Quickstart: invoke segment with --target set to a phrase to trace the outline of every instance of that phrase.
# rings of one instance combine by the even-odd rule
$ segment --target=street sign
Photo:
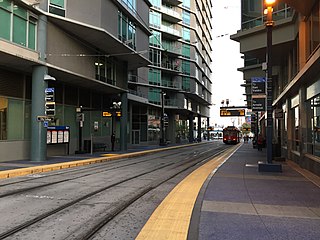
[[[266,92],[266,78],[264,77],[252,77],[251,80],[251,91],[253,95],[259,94],[259,95],[267,93]]]
[[[50,116],[55,116],[55,98],[54,94],[55,90],[54,88],[46,88],[45,91],[45,115]]]
[[[266,98],[264,97],[256,97],[252,96],[252,111],[265,111],[266,107],[265,109],[266,103]]]

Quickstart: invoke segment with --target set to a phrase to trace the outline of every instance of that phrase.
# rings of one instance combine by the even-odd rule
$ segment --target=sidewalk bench
[[[106,147],[107,147],[105,143],[96,143],[98,142],[95,143],[94,141],[93,146],[93,151],[97,150],[102,149],[105,151],[106,151]]]

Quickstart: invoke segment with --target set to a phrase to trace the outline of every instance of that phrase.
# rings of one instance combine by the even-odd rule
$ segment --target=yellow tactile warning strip
[[[238,145],[231,148],[219,156],[214,158],[190,174],[174,188],[153,213],[135,240],[151,239],[154,240],[166,240],[170,239],[181,240],[187,239],[187,236],[190,222],[193,208],[200,190],[202,186],[210,174],[215,170],[235,152],[241,145]]]
[[[68,168],[80,166],[91,164],[108,161],[122,158],[126,158],[140,156],[151,153],[158,152],[170,149],[181,148],[190,146],[195,144],[189,144],[185,145],[182,145],[155,149],[129,153],[115,155],[111,156],[107,156],[95,158],[91,158],[83,160],[75,160],[73,161],[46,165],[30,167],[16,169],[10,170],[0,171],[0,179],[7,178],[9,178],[33,174],[44,172],[46,172]],[[198,144],[200,143],[195,143]]]

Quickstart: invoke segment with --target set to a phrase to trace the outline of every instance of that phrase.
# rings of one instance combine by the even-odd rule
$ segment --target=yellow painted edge
[[[28,175],[37,173],[46,172],[57,170],[74,167],[97,163],[102,162],[119,159],[122,158],[140,156],[145,155],[149,153],[155,152],[159,152],[165,150],[171,149],[180,148],[191,146],[200,143],[196,143],[194,144],[190,144],[168,147],[136,152],[121,154],[113,156],[107,156],[82,160],[78,160],[67,162],[38,166],[23,168],[8,170],[0,171],[0,179],[9,178]]]
[[[187,236],[191,218],[193,208],[201,188],[204,183],[210,174],[232,155],[241,145],[237,145],[229,149],[221,155],[214,158],[191,173],[174,188],[162,202],[153,213],[138,235],[136,240],[152,239],[153,240],[166,240],[168,239],[183,240],[187,239]]]

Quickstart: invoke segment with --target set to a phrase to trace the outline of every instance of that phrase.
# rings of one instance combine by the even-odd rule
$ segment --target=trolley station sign
[[[241,116],[245,116],[245,109],[234,109],[220,108],[220,116],[223,117]]]

